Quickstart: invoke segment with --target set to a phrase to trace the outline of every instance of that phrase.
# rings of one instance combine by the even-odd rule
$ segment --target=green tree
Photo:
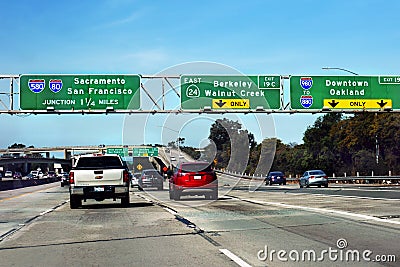
[[[336,149],[336,140],[332,136],[332,130],[336,124],[342,120],[342,113],[328,113],[323,116],[318,118],[312,127],[308,127],[303,137],[304,145],[311,157],[308,157],[308,161],[305,165],[307,166],[306,169],[312,169],[316,168],[325,170],[327,173],[332,174],[337,167],[337,163],[339,155]]]
[[[8,149],[13,149],[24,148],[27,146],[23,144],[19,144],[15,143],[13,144],[9,146],[8,145]]]

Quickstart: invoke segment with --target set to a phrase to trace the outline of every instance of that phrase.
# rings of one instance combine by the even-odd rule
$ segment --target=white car
[[[13,172],[11,171],[6,171],[4,177],[12,177],[13,176]]]
[[[138,179],[140,178],[141,174],[142,173],[134,173],[131,178],[131,185],[132,189],[134,187],[138,187]]]
[[[31,171],[31,173],[33,177],[34,178],[36,179],[43,178],[43,172],[41,171]]]

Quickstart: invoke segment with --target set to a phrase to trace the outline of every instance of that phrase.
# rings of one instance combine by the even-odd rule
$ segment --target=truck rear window
[[[118,157],[112,156],[102,156],[98,157],[80,157],[75,168],[76,169],[82,169],[99,168],[103,169],[118,168],[122,168],[124,167],[122,163]]]

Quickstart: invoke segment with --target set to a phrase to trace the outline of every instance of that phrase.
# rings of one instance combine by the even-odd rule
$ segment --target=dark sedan
[[[277,184],[282,185],[286,185],[286,177],[284,173],[280,171],[273,171],[268,174],[265,180],[267,186],[268,184],[270,185]]]

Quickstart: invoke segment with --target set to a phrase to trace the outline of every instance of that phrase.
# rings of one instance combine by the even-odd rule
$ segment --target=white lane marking
[[[389,189],[386,187],[376,187],[364,188],[356,187],[358,188],[353,187],[349,188],[350,187],[330,187],[329,189],[333,191],[337,190],[350,191],[370,192],[400,192],[399,190]]]
[[[177,215],[178,213],[175,211],[167,207],[164,207],[162,208],[173,215]]]
[[[400,225],[400,221],[393,221],[382,219],[375,217],[367,215],[360,214],[337,210],[318,208],[308,207],[295,205],[272,202],[261,201],[250,199],[244,199],[238,198],[245,201],[252,202],[257,204],[270,205],[286,208],[297,209],[315,212],[320,213],[336,214],[353,217],[362,219],[375,221],[383,223],[387,223]]]
[[[41,213],[40,212],[40,216],[42,216],[53,211],[54,211],[53,207],[52,209],[49,209]]]
[[[219,251],[226,255],[228,257],[240,266],[243,267],[251,267],[251,265],[250,265],[234,254],[227,249],[219,249]]]
[[[399,199],[385,198],[370,197],[362,196],[351,196],[341,195],[337,195],[331,194],[333,195],[328,194],[314,193],[294,193],[290,192],[290,194],[297,195],[307,195],[311,196],[328,197],[339,197],[344,198],[359,199],[378,200],[384,200],[395,201],[399,201]]]

